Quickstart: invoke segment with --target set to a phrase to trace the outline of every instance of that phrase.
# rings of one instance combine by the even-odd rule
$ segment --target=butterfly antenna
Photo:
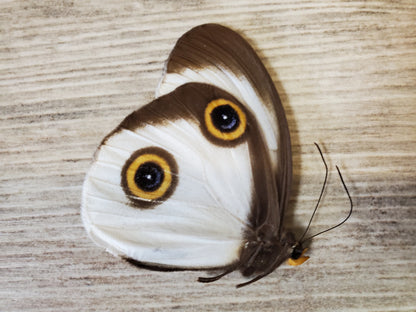
[[[314,143],[317,148],[325,167],[325,177],[320,194],[320,195],[317,202],[311,217],[309,221],[308,225],[302,236],[299,240],[299,242],[303,242],[303,239],[307,233],[310,227],[311,223],[318,208],[323,195],[324,191],[326,187],[328,175],[328,167],[325,160],[322,152],[318,144],[316,143]]]
[[[341,182],[347,195],[350,202],[350,209],[349,213],[343,221],[336,225],[330,228],[313,235],[309,237],[302,242],[304,242],[313,238],[319,235],[332,230],[340,226],[347,221],[350,217],[352,213],[353,209],[353,204],[352,199],[349,192],[347,187],[342,176],[342,175],[338,166],[336,166]]]

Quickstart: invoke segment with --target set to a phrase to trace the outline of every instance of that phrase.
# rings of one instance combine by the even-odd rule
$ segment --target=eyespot
[[[235,140],[241,137],[245,132],[247,124],[247,119],[245,114],[240,107],[231,101],[224,99],[217,99],[210,102],[205,109],[204,118],[208,132],[218,139],[229,141]]]
[[[124,190],[131,200],[143,206],[150,202],[167,198],[173,191],[176,186],[177,166],[172,156],[164,150],[156,147],[151,147],[136,151],[125,164],[122,171],[122,185]]]

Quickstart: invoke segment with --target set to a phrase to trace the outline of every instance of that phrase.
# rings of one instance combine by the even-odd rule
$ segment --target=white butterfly
[[[245,276],[254,276],[256,280],[270,273],[293,254],[302,262],[307,258],[299,256],[303,248],[297,244],[292,234],[285,231],[282,224],[285,210],[288,204],[292,174],[291,149],[288,125],[278,94],[266,69],[252,48],[240,35],[225,27],[213,23],[195,27],[180,38],[170,55],[157,91],[158,98],[129,115],[117,128],[104,138],[95,155],[94,162],[86,177],[83,190],[82,217],[86,230],[94,241],[112,253],[140,264],[162,268],[206,269],[223,267],[224,273],[212,278],[200,278],[204,282],[213,281],[237,268]]]

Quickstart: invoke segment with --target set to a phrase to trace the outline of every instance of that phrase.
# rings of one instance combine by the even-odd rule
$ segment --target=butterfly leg
[[[234,271],[236,268],[237,267],[233,266],[229,268],[222,273],[218,275],[210,277],[200,277],[198,278],[198,282],[205,283],[210,283],[218,280],[224,276]]]

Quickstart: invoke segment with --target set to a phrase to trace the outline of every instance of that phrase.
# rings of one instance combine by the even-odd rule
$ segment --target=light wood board
[[[1,159],[0,214],[0,311],[314,311],[416,311],[416,4],[415,0],[401,1],[272,1],[262,0],[218,1],[105,1],[91,0],[2,1],[0,5],[0,151]],[[293,144],[295,182],[287,222],[299,235],[308,222],[320,190],[325,169],[312,142],[320,142],[331,169],[329,184],[319,214],[311,229],[316,232],[339,222],[348,212],[348,201],[334,169],[336,164],[340,166],[354,201],[355,209],[351,219],[343,226],[314,240],[309,253],[312,258],[300,267],[283,266],[261,281],[242,289],[233,288],[244,279],[236,272],[209,286],[195,282],[204,272],[156,272],[135,268],[94,245],[87,236],[81,223],[79,206],[83,179],[98,144],[127,114],[153,99],[164,63],[176,40],[191,27],[207,22],[220,23],[235,29],[245,36],[258,52],[270,72],[282,99],[288,118]]]

